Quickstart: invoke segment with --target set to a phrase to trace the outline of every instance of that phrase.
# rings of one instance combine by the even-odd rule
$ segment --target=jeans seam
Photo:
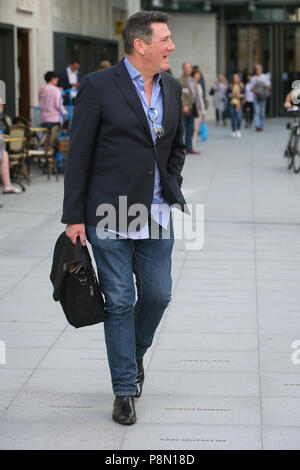
[[[142,279],[140,269],[139,263],[135,252],[134,251],[134,255],[136,262],[136,263],[138,274],[140,285],[140,296],[138,291],[138,302],[140,298],[139,308],[136,313],[138,313],[140,309],[140,304],[142,301],[143,296]]]

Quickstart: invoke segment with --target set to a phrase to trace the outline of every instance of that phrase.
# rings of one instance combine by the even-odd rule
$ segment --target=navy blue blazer
[[[163,197],[171,204],[178,204],[181,210],[189,213],[180,188],[182,183],[181,173],[185,159],[182,135],[181,98],[182,91],[179,82],[165,71],[161,75],[164,107],[163,124],[165,133],[154,145],[147,119],[141,102],[130,76],[122,59],[118,64],[109,68],[91,73],[84,77],[75,100],[75,107],[72,123],[64,185],[64,195],[62,223],[71,224],[83,223],[96,226],[101,218],[95,214],[100,204],[109,203],[115,207],[118,219],[119,203],[119,195],[127,196],[128,206],[138,203],[144,204],[150,214],[154,185],[155,161],[157,161],[160,172]],[[127,217],[127,226],[135,217]]]

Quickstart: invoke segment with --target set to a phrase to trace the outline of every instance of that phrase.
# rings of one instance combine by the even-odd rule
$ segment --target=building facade
[[[140,9],[140,0],[0,0],[0,79],[6,83],[6,114],[29,117],[30,107],[38,105],[38,89],[44,82],[43,77],[46,71],[51,70],[59,71],[66,67],[72,58],[80,60],[82,74],[96,70],[100,60],[108,59],[115,64],[123,54],[121,35],[122,25],[127,16]]]
[[[190,60],[194,64],[200,65],[207,83],[207,90],[211,87],[218,72],[224,73],[229,80],[235,71],[242,75],[248,72],[253,72],[256,63],[262,63],[265,72],[270,73],[272,81],[272,91],[268,106],[268,115],[273,116],[285,115],[285,111],[283,107],[284,98],[290,89],[293,80],[300,80],[300,4],[298,0],[142,0],[142,9],[159,9],[168,12],[171,16],[171,25],[175,43],[177,48],[171,56],[171,69],[177,77],[181,72],[181,65],[184,60]]]

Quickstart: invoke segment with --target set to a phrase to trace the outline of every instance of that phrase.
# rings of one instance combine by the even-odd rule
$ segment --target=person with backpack
[[[252,77],[251,82],[251,90],[254,94],[254,122],[257,132],[262,131],[263,132],[267,98],[270,96],[271,83],[269,78],[267,74],[263,73],[263,67],[258,63],[255,68],[256,74]]]

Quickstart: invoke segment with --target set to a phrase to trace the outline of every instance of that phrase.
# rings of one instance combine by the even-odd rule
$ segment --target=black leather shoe
[[[142,393],[142,389],[144,381],[144,373],[143,362],[143,358],[137,358],[137,362],[138,370],[136,379],[135,383],[137,388],[137,393],[136,391],[135,397],[138,398],[140,397]]]
[[[112,419],[119,424],[128,425],[134,424],[136,421],[136,415],[134,403],[134,396],[126,395],[119,395],[121,396],[116,396],[113,407]]]

